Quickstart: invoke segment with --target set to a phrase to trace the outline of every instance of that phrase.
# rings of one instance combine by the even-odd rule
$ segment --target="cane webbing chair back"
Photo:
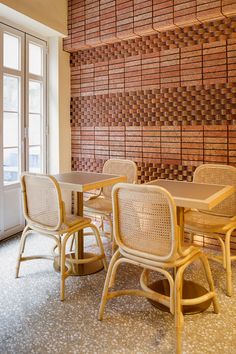
[[[130,160],[115,159],[111,159],[106,161],[103,167],[103,173],[118,175],[122,175],[127,177],[127,183],[137,183],[137,166],[134,162]],[[113,186],[107,186],[109,187],[104,187],[102,190],[102,194],[107,198],[111,198],[111,194]]]
[[[178,237],[176,217],[176,209],[172,196],[164,189],[157,186],[151,186],[124,184],[117,184],[112,190],[114,215],[113,219],[114,227],[114,234],[116,241],[120,248],[127,252],[143,257],[147,256],[149,258],[153,256],[154,259],[167,260],[171,260],[176,257],[178,246]]]
[[[231,185],[235,187],[235,192],[211,210],[211,213],[224,216],[231,217],[236,215],[236,168],[231,166],[226,165],[208,164],[203,164],[195,169],[193,181],[197,183],[217,184],[222,185]]]
[[[62,223],[63,219],[63,213],[61,193],[59,186],[57,182],[54,177],[46,175],[26,173],[21,176],[21,181],[23,197],[23,204],[24,216],[27,221],[29,225],[33,225],[39,228],[46,228],[50,230],[55,231],[59,229]]]
[[[23,197],[23,205],[24,215],[27,222],[21,237],[19,251],[16,268],[16,276],[18,278],[21,262],[36,259],[49,259],[54,261],[54,267],[61,272],[61,300],[64,300],[65,290],[65,279],[72,274],[77,274],[77,266],[102,260],[105,270],[107,267],[104,250],[99,232],[97,228],[91,221],[91,219],[73,215],[66,215],[64,203],[62,199],[61,190],[57,181],[53,176],[40,174],[24,173],[21,178],[21,185]],[[81,231],[87,228],[92,229],[97,245],[100,250],[99,254],[92,254],[85,258],[81,257],[75,253],[75,257],[66,257],[68,239],[72,237],[84,237]],[[51,254],[44,254],[28,256],[24,255],[26,240],[32,232],[52,239],[55,243]]]

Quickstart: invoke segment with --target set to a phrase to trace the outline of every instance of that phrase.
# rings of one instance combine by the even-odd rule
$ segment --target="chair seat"
[[[67,214],[64,222],[61,226],[61,229],[67,229],[76,226],[80,224],[89,224],[91,221],[91,219],[87,217],[75,216],[77,215]]]
[[[143,265],[145,264],[167,268],[172,268],[174,263],[174,267],[177,267],[183,264],[186,260],[186,259],[190,259],[192,257],[196,254],[200,252],[200,247],[196,246],[195,244],[189,243],[183,243],[181,247],[183,254],[169,261],[161,260],[161,258],[158,261],[154,259],[158,256],[150,253],[145,255],[144,253],[142,257],[135,255],[135,251],[122,249],[120,246],[119,250],[120,254],[126,257],[127,258],[137,261],[139,260]],[[161,249],[159,255],[161,257],[165,256],[164,255],[164,249]]]
[[[50,233],[55,235],[59,235],[67,232],[69,230],[68,229],[84,225],[88,225],[91,223],[91,219],[87,217],[76,216],[71,214],[67,214],[69,215],[66,215],[64,222],[61,224],[60,229],[53,231],[49,230],[46,225],[44,228],[42,224],[41,227],[38,226],[33,223],[29,223],[29,226],[33,229],[37,231],[45,234],[46,233]]]
[[[185,229],[190,229],[190,230],[203,233],[203,232],[210,233],[226,233],[224,232],[234,226],[236,222],[235,218],[233,218],[222,216],[212,214],[199,211],[191,210],[190,210],[186,212],[184,217]]]
[[[112,212],[112,200],[107,198],[101,197],[96,197],[98,198],[90,199],[89,200],[84,202],[84,207],[93,211],[107,214],[111,214]]]

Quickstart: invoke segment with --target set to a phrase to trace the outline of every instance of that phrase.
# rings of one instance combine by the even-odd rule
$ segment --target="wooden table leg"
[[[103,265],[102,261],[98,260],[98,261],[86,263],[84,264],[75,264],[73,269],[74,269],[72,276],[73,275],[87,275],[95,273],[103,269]],[[75,234],[75,252],[70,255],[77,260],[81,259],[85,259],[93,256],[93,254],[91,253],[85,253],[84,250],[84,243],[83,230],[82,230]],[[79,216],[83,216],[83,193],[81,192],[77,192],[76,209],[76,214]]]
[[[96,261],[83,264],[73,264],[72,269],[71,275],[78,276],[87,275],[95,273],[103,269],[103,263],[100,259]],[[85,253],[84,250],[84,243],[83,230],[79,231],[80,232],[75,233],[75,247],[74,252],[70,252],[67,256],[69,260],[71,258],[77,260],[89,258],[94,256],[94,254],[90,253]],[[83,193],[81,192],[77,192],[77,197],[75,206],[76,208],[76,215],[81,216],[83,216]],[[58,255],[54,260],[54,269],[59,272],[60,272],[60,258]]]
[[[75,259],[83,259],[84,257],[84,247],[83,230],[82,230],[75,234]],[[76,205],[76,214],[79,216],[83,217],[83,193],[81,192],[77,192]],[[75,274],[79,274],[79,275],[84,273],[84,265],[76,265],[74,266],[75,272]]]

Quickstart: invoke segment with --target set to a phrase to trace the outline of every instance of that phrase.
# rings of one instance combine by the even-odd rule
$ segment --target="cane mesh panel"
[[[211,233],[216,232],[223,228],[223,227],[231,222],[231,219],[224,216],[221,216],[203,212],[201,212],[193,210],[190,210],[185,213],[184,220],[185,224],[185,228],[188,229],[188,228],[197,232],[204,230],[204,232],[209,232]]]
[[[104,165],[103,172],[105,173],[118,175],[122,175],[127,177],[127,183],[132,183],[136,182],[137,178],[137,168],[132,161],[126,160],[118,160],[112,159],[107,161]],[[113,186],[103,187],[103,195],[107,198],[111,198],[111,193]]]
[[[31,175],[33,176],[26,175],[24,178],[25,186],[26,190],[27,208],[28,217],[32,222],[40,227],[45,227],[56,228],[60,222],[60,210],[58,194],[56,187],[51,179],[45,176],[39,176]]]
[[[166,196],[161,193],[149,193],[142,191],[137,191],[125,189],[120,189],[118,192],[118,220],[113,221],[118,223],[120,240],[124,245],[132,249],[159,256],[166,256],[171,252],[172,246],[172,230],[169,204]]]
[[[194,182],[201,183],[215,184],[224,185],[231,185],[235,187],[235,192],[211,210],[212,213],[225,216],[231,217],[236,215],[236,170],[234,167],[228,166],[205,165],[195,171],[194,178]]]

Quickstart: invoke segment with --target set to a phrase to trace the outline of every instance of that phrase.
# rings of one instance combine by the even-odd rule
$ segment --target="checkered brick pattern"
[[[90,172],[88,171],[97,172],[102,172],[102,168],[105,161],[86,158],[81,158],[79,159],[75,157],[72,157],[72,171],[77,171],[77,170]]]
[[[122,93],[73,97],[71,99],[71,127],[79,126],[84,127],[97,126],[114,127],[125,126],[188,125],[205,125],[203,124],[215,125],[236,124],[236,83],[218,84],[203,86],[194,86],[135,91]]]
[[[218,163],[236,165],[236,145],[235,141],[236,133],[236,125],[203,125],[183,126],[180,125],[176,126],[154,126],[98,127],[72,127],[72,166],[74,170],[79,169],[101,171],[104,161],[110,158],[133,159],[140,167],[140,180],[145,181],[149,178],[156,177],[155,172],[162,178],[166,178],[189,179],[194,168],[203,163]],[[154,170],[158,165],[165,166],[164,170]]]
[[[98,8],[92,0],[76,1],[80,10],[76,12],[78,17],[85,16],[86,21],[80,20],[80,25],[74,20],[73,25],[77,30],[76,38],[80,38],[84,51],[76,51],[71,54],[71,118],[72,140],[72,169],[101,171],[105,161],[110,158],[122,158],[134,160],[138,165],[140,183],[156,178],[166,178],[184,180],[191,180],[194,169],[201,163],[223,163],[236,165],[236,145],[234,141],[236,136],[236,18],[220,19],[217,7],[207,4],[217,19],[209,23],[209,12],[205,2],[180,0],[166,6],[166,2],[153,0],[145,2],[138,0],[127,1],[125,7],[119,6],[120,36],[131,38],[125,41],[117,41],[117,30],[114,24],[114,1],[106,0],[100,1],[103,33],[97,22]],[[158,26],[155,21],[151,21],[151,1],[157,18],[164,19],[162,25],[167,30],[154,34],[150,29],[151,22],[153,27]],[[91,45],[96,45],[97,40],[92,33],[99,32],[110,44],[85,49],[89,39]],[[198,18],[193,20],[196,12],[208,22],[200,23]],[[225,0],[224,5],[232,15],[232,5]],[[189,26],[181,27],[182,22],[187,20]],[[137,34],[144,33],[148,35],[135,38]],[[168,6],[173,10],[167,17]],[[133,23],[127,13],[135,17]],[[173,23],[180,25],[173,30]],[[186,11],[182,13],[183,3]],[[90,9],[87,18],[86,9]],[[141,12],[145,17],[140,18]]]
[[[147,34],[173,30],[179,34],[180,40],[183,40],[183,29],[187,26],[193,26],[187,30],[189,34],[189,41],[195,42],[201,40],[201,35],[195,35],[195,27],[199,25],[203,28],[206,35],[205,24],[211,21],[226,19],[236,15],[236,3],[232,0],[144,0],[104,0],[100,1],[96,0],[68,0],[68,32],[69,36],[64,41],[64,48],[71,52],[80,50],[90,46],[94,47],[106,43],[120,42],[124,40],[139,38]],[[168,32],[164,34],[157,34],[164,46],[172,45],[173,32]],[[213,24],[209,29],[219,35],[214,26]],[[184,38],[187,37],[185,32]]]
[[[71,55],[71,91],[72,97],[100,95],[152,89],[175,88],[193,86],[208,86],[212,84],[219,84],[236,82],[236,21],[232,21],[235,25],[235,32],[230,37],[225,27],[226,38],[214,42],[211,37],[205,43],[163,50],[158,47],[154,48],[152,53],[145,53],[137,47],[134,55],[124,50],[127,55],[119,58],[115,50],[111,53],[115,54],[111,57],[95,56],[97,61],[93,61],[93,55],[87,57],[88,61],[84,62],[86,58],[86,50],[81,54],[76,53]]]
[[[195,25],[159,33],[153,35],[145,36],[116,43],[114,43],[80,51],[72,51],[71,62],[72,67],[78,65],[78,63],[85,64],[90,64],[102,61],[103,60],[114,60],[137,55],[145,54],[177,48],[183,48],[207,43],[236,38],[236,20],[234,16],[233,18]]]
[[[192,166],[188,166],[173,164],[166,164],[143,162],[137,162],[138,170],[138,183],[143,183],[160,178],[165,179],[177,180],[182,181],[192,181],[193,173],[196,167]],[[83,158],[72,158],[72,170],[78,170],[98,172],[102,172],[102,167],[106,160],[99,160]]]
[[[94,0],[68,0],[68,37],[64,41],[64,50],[71,52],[71,122],[72,144],[72,170],[80,170],[101,172],[104,162],[110,158],[131,159],[138,164],[138,182],[143,183],[159,178],[192,181],[193,174],[197,166],[203,163],[221,163],[236,166],[236,16],[236,0],[230,0]],[[212,243],[207,237],[204,243]]]

